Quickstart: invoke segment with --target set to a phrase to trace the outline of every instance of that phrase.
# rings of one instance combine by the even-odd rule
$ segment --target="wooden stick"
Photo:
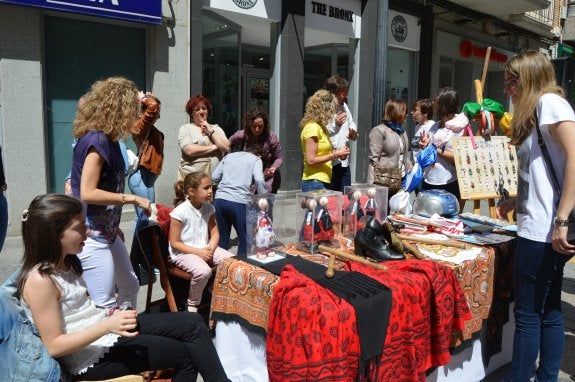
[[[323,245],[319,245],[318,250],[322,251],[327,252],[332,255],[348,260],[356,261],[361,263],[372,267],[379,270],[387,270],[388,268],[382,264],[370,261],[363,257],[347,253],[343,251]]]
[[[479,79],[475,79],[477,80],[474,80],[474,84],[475,90],[476,100],[479,105],[481,105],[483,101],[483,89],[482,87],[481,82]]]
[[[484,63],[481,80],[481,85],[482,93],[485,86],[485,83],[488,66],[490,58],[491,50],[491,46],[487,47]],[[480,104],[482,103],[481,101]]]
[[[329,259],[327,268],[326,273],[326,277],[329,278],[333,278],[334,274],[335,259],[335,255],[331,254],[330,256],[329,254]]]
[[[464,249],[470,247],[466,244],[461,242],[450,241],[446,241],[430,239],[425,238],[415,237],[408,235],[398,235],[402,240],[406,240],[415,242],[419,242],[423,243],[441,245],[446,246],[450,246]]]
[[[405,240],[402,240],[403,247],[409,251],[414,255],[414,257],[420,260],[424,258],[424,256],[415,245],[413,245]]]

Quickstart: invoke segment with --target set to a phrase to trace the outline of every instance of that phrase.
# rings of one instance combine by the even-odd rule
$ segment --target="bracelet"
[[[125,194],[123,193],[121,194],[122,198],[122,205],[126,204],[125,203]]]
[[[569,223],[569,219],[560,219],[557,217],[555,217],[554,221],[554,225],[555,224],[560,227],[568,227]]]

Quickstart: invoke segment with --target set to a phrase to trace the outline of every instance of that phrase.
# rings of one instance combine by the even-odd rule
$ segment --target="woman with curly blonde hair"
[[[349,155],[349,147],[345,146],[334,150],[330,138],[327,126],[335,114],[338,104],[337,98],[330,92],[326,90],[318,90],[307,100],[305,113],[300,123],[301,130],[300,141],[303,154],[303,163],[304,165],[301,188],[303,192],[324,189],[330,184],[332,172],[332,160],[337,158],[344,159]]]
[[[82,251],[79,255],[84,271],[83,276],[92,299],[101,307],[111,307],[116,305],[115,286],[118,286],[118,302],[129,301],[135,306],[139,284],[132,267],[119,225],[123,205],[128,203],[144,209],[146,214],[150,215],[150,201],[143,197],[123,193],[125,178],[125,166],[120,147],[119,141],[132,133],[131,129],[138,116],[140,105],[137,88],[132,81],[121,77],[112,77],[94,83],[88,93],[82,97],[83,103],[75,118],[73,132],[77,142],[74,148],[71,176],[72,194],[83,203],[89,234]]]

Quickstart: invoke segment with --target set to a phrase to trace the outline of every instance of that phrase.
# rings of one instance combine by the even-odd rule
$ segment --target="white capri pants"
[[[103,307],[112,307],[120,304],[125,301],[130,301],[135,310],[137,306],[137,298],[139,287],[139,283],[132,267],[127,249],[124,242],[118,236],[112,244],[102,243],[91,238],[87,238],[82,252],[78,256],[81,261],[83,269],[83,278],[86,284],[91,299],[95,301],[96,305]],[[118,289],[118,298],[116,302],[116,285]]]

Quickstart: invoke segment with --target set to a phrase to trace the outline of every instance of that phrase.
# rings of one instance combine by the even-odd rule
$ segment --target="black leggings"
[[[175,369],[174,382],[187,381],[196,381],[199,372],[206,382],[229,381],[219,359],[207,328],[199,314],[186,312],[176,313],[146,313],[138,315],[139,335],[132,337],[120,337],[107,354],[85,372],[75,377],[84,380],[99,380],[113,378],[129,374],[135,374],[150,370]]]

